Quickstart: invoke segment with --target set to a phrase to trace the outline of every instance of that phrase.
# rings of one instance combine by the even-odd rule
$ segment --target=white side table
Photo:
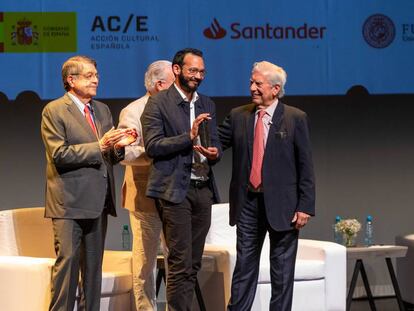
[[[346,310],[350,310],[351,303],[359,272],[360,271],[369,302],[372,311],[376,310],[374,299],[375,299],[372,294],[363,262],[364,259],[385,259],[391,279],[400,310],[405,310],[404,304],[402,298],[392,263],[391,258],[405,257],[407,252],[407,246],[385,245],[373,245],[375,246],[363,247],[351,247],[347,248],[347,260],[352,259],[356,261],[348,293],[347,300]]]

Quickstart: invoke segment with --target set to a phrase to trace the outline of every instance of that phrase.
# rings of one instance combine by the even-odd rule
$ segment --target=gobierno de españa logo
[[[375,14],[368,17],[364,23],[362,30],[365,41],[371,46],[375,48],[384,48],[390,45],[393,41],[395,37],[395,26],[393,22],[389,17],[382,14]]]
[[[76,12],[0,12],[0,53],[17,53],[46,52],[76,52],[77,48],[77,33]]]

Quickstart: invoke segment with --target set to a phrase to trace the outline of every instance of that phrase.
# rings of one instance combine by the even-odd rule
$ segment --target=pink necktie
[[[91,116],[90,110],[88,105],[85,105],[84,107],[84,111],[87,122],[88,122],[95,134],[96,135],[97,135],[97,131],[94,123]]]
[[[253,156],[252,167],[250,175],[250,182],[252,186],[256,189],[261,185],[262,181],[262,167],[264,152],[264,134],[263,117],[267,111],[261,109],[258,113],[258,117],[256,123],[254,136],[253,151]]]

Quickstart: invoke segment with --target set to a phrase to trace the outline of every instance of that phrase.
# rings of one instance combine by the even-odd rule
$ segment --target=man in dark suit
[[[286,80],[286,73],[282,68],[265,61],[253,64],[250,82],[250,90],[252,98],[252,104],[239,107],[232,110],[219,129],[219,136],[224,149],[232,147],[233,157],[232,179],[230,186],[230,225],[237,225],[237,259],[232,281],[231,297],[228,310],[250,310],[253,303],[257,285],[261,249],[267,232],[270,235],[270,257],[272,292],[270,310],[284,311],[291,309],[296,255],[299,229],[303,227],[315,210],[315,192],[314,177],[307,117],[303,111],[284,104],[279,100],[284,94],[284,87]]]
[[[201,51],[194,49],[184,49],[175,54],[172,67],[175,78],[174,84],[166,90],[160,92],[149,99],[141,118],[145,148],[148,156],[153,158],[146,194],[155,200],[163,225],[163,229],[169,253],[167,261],[168,265],[167,288],[167,301],[169,310],[190,310],[197,273],[201,266],[201,260],[206,236],[210,226],[212,203],[219,201],[211,166],[219,160],[221,153],[221,147],[217,136],[216,127],[215,106],[212,100],[196,91],[205,76],[205,68]],[[198,133],[200,124],[204,121],[209,123],[210,146],[200,146]]]
[[[52,218],[57,259],[52,270],[52,295],[50,310],[73,310],[80,271],[82,280],[79,284],[81,299],[77,307],[81,310],[99,310],[100,304],[102,269],[102,262],[108,214],[116,217],[114,182],[112,165],[123,159],[123,147],[135,141],[135,131],[130,129],[114,130],[110,110],[106,105],[91,99],[96,95],[99,79],[95,60],[84,56],[76,56],[67,60],[62,66],[62,79],[67,93],[62,97],[47,104],[42,112],[41,132],[46,151],[47,169],[46,204],[45,217]]]

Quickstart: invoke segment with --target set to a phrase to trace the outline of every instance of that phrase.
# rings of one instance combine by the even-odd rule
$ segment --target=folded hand
[[[206,148],[200,145],[194,145],[193,147],[195,151],[196,151],[200,153],[210,160],[216,160],[218,157],[218,148],[214,147],[210,147]]]
[[[309,220],[311,216],[305,213],[301,212],[296,212],[294,215],[293,220],[292,218],[292,223],[295,223],[295,228],[298,229],[299,229],[305,226]]]

